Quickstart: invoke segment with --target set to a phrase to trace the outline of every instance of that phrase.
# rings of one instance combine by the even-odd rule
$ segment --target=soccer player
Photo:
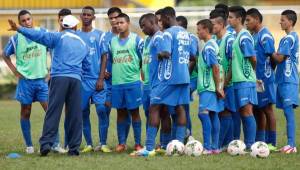
[[[275,50],[274,43],[274,39],[272,35],[268,29],[262,25],[263,17],[259,11],[255,8],[252,8],[247,11],[245,24],[248,30],[253,33],[254,43],[255,41],[255,46],[257,61],[256,74],[259,81],[261,88],[264,87],[264,91],[258,91],[257,94],[258,100],[258,104],[254,110],[254,113],[256,118],[257,128],[256,137],[256,141],[262,141],[266,142],[269,146],[270,150],[277,150],[276,145],[276,119],[273,110],[272,106],[276,101],[275,89],[275,85],[274,66],[272,66],[271,57]]]
[[[256,81],[255,68],[256,70],[256,54],[254,48],[254,41],[250,33],[243,26],[246,16],[246,12],[244,8],[240,6],[231,6],[229,9],[229,14],[228,21],[231,26],[235,29],[236,33],[236,38],[232,45],[232,79],[234,90],[236,106],[239,113],[240,113],[243,124],[244,140],[248,150],[255,141],[256,133],[256,123],[255,119],[253,115],[253,105],[257,104]]]
[[[231,74],[232,74],[231,70],[232,48],[232,44],[234,40],[234,36],[226,28],[227,21],[227,17],[225,11],[218,9],[214,9],[210,14],[210,19],[213,25],[213,32],[216,37],[216,41],[219,47],[219,59],[220,57],[219,63],[222,67],[221,74],[223,74],[223,81],[220,82],[225,84],[224,85],[225,98],[224,103],[224,111],[219,113],[220,124],[219,147],[221,149],[226,147],[233,139],[233,126],[232,113],[236,112],[236,109],[234,99],[234,91],[233,86],[231,80]]]
[[[138,35],[134,33],[129,31],[130,20],[127,14],[122,13],[117,16],[117,27],[119,35],[112,38],[109,45],[110,49],[105,49],[104,53],[111,52],[112,68],[112,107],[117,108],[117,128],[119,144],[116,148],[116,152],[122,152],[126,150],[126,130],[127,124],[126,119],[129,113],[132,119],[132,123],[134,134],[135,143],[135,147],[134,147],[136,151],[142,149],[141,142],[141,119],[139,113],[139,107],[142,101],[140,74],[141,54],[142,56],[143,41]]]
[[[21,108],[21,114],[20,123],[23,136],[25,141],[26,147],[26,153],[30,154],[34,153],[34,149],[31,138],[31,129],[30,118],[32,103],[36,101],[39,101],[45,112],[47,109],[48,91],[48,87],[47,83],[45,79],[48,73],[47,68],[47,51],[46,47],[38,43],[32,41],[21,34],[17,32],[17,34],[10,38],[9,42],[4,49],[2,54],[3,58],[7,65],[17,78],[19,79],[16,91],[16,100],[20,102]],[[18,15],[18,20],[20,25],[24,27],[37,29],[38,30],[45,31],[44,29],[38,28],[33,28],[33,22],[32,17],[29,11],[25,10],[21,10]],[[14,54],[16,55],[16,67],[12,62],[10,56]]]
[[[106,144],[108,128],[109,124],[109,117],[107,111],[105,107],[106,95],[106,86],[104,81],[104,77],[106,66],[106,56],[101,56],[101,46],[100,41],[103,35],[103,32],[97,29],[93,28],[92,23],[95,18],[95,11],[93,7],[89,6],[85,6],[82,10],[80,17],[82,21],[82,28],[77,32],[79,36],[86,44],[89,48],[89,55],[92,65],[90,69],[86,72],[83,72],[82,87],[82,102],[83,124],[83,133],[86,141],[86,145],[82,152],[89,152],[93,151],[92,137],[91,135],[90,112],[90,104],[95,104],[96,110],[98,117],[98,132],[100,141],[98,147],[100,151],[107,152],[112,152]]]
[[[225,4],[219,3],[215,5],[215,9],[220,9],[224,10],[226,17],[227,19],[229,15],[229,13],[228,6]],[[227,23],[226,24],[226,30],[231,33],[234,34],[235,34],[235,31],[233,27]]]
[[[219,109],[218,98],[224,98],[224,94],[220,79],[220,70],[218,62],[218,58],[219,48],[216,42],[212,37],[213,26],[210,20],[206,19],[200,20],[197,24],[197,32],[199,39],[205,42],[203,49],[198,58],[198,83],[197,88],[199,95],[199,112],[198,116],[201,121],[203,130],[203,137],[204,149],[203,154],[219,154],[218,146],[220,125],[218,114]]]
[[[189,64],[190,78],[190,97],[192,102],[192,94],[197,88],[197,75],[198,75],[197,71],[197,67],[195,67],[196,63],[195,58],[198,54],[199,53],[198,46],[198,39],[194,34],[190,33],[189,32],[191,43],[190,47],[191,51],[191,55],[190,58],[193,59]],[[187,123],[187,133],[186,137],[192,135],[192,125],[190,115],[190,109],[189,105],[184,105],[186,113]],[[177,15],[176,20],[179,26],[181,26],[185,29],[187,30],[188,23],[187,19],[183,16],[178,16]],[[176,125],[175,121],[173,121],[173,128],[175,124]]]
[[[82,71],[89,69],[90,63],[88,59],[88,48],[82,39],[77,35],[75,31],[79,22],[74,16],[69,15],[64,17],[63,21],[64,31],[51,33],[52,32],[46,32],[35,30],[31,28],[21,27],[17,25],[11,20],[9,20],[10,30],[13,30],[17,31],[33,41],[41,43],[49,48],[53,49],[52,63],[51,68],[51,81],[49,93],[49,106],[44,120],[43,131],[40,141],[40,152],[41,156],[46,156],[50,151],[52,145],[53,145],[58,128],[61,113],[64,103],[66,103],[67,112],[66,117],[67,128],[68,144],[69,149],[68,154],[71,156],[78,156],[79,152],[78,150],[81,142],[82,134],[82,119],[80,91]]]
[[[281,13],[280,25],[282,29],[288,34],[281,39],[277,53],[273,53],[272,59],[278,64],[275,75],[275,81],[277,85],[276,100],[276,107],[282,109],[283,109],[286,120],[287,136],[287,145],[280,149],[282,153],[295,153],[297,152],[295,140],[296,140],[295,123],[295,115],[294,110],[298,105],[299,101],[298,97],[299,81],[297,66],[298,66],[299,50],[299,38],[294,28],[297,21],[297,14],[292,10],[286,10]]]
[[[121,9],[117,7],[111,7],[107,12],[108,19],[111,26],[111,30],[105,33],[101,43],[105,46],[101,48],[103,49],[109,47],[109,43],[113,37],[118,35],[119,33],[118,29],[117,28],[117,16],[122,13]],[[105,54],[108,59],[107,60],[107,65],[105,75],[105,82],[107,86],[106,91],[107,97],[106,95],[106,100],[105,105],[107,110],[108,116],[109,116],[111,109],[111,92],[112,80],[111,76],[112,70],[112,66],[111,57],[109,53]],[[127,124],[126,125],[126,140],[127,138],[130,130],[131,122],[131,118],[128,113],[128,115],[126,119]],[[99,148],[100,147],[95,147],[96,152]]]

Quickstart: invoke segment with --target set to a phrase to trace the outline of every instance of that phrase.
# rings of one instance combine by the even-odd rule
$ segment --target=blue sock
[[[101,145],[106,145],[108,129],[109,125],[109,113],[107,113],[107,108],[103,105],[96,105],[96,109],[98,117],[98,129],[99,137]]]
[[[189,135],[188,133],[187,136],[191,136],[192,134],[192,126],[190,114],[190,108],[189,104],[185,104],[184,107],[186,114],[187,125],[186,126],[189,131]]]
[[[176,139],[183,143],[184,143],[184,140],[186,132],[186,126],[184,126],[178,125],[176,129]]]
[[[297,146],[295,144],[295,117],[293,107],[291,104],[290,106],[288,106],[284,108],[284,112],[286,119],[286,127],[287,131],[288,145],[290,145],[292,147],[293,147]]]
[[[155,140],[157,133],[157,128],[150,125],[149,124],[146,134],[146,140],[145,145],[146,143],[146,148],[148,151],[152,151],[155,147]]]
[[[219,117],[220,119],[220,127],[219,142],[219,148],[223,147],[224,145],[225,147],[225,140],[231,125],[232,121],[232,117],[230,116],[221,116]]]
[[[117,122],[117,132],[119,144],[126,144],[126,133],[125,135],[126,131],[127,124],[126,120],[121,121],[123,122]]]
[[[215,150],[219,149],[219,139],[220,127],[220,123],[218,115],[218,113],[214,112],[210,112],[210,118],[212,126],[212,132],[211,130],[212,138],[212,142],[211,146],[213,150]]]
[[[244,140],[247,148],[251,148],[251,146],[254,142],[255,144],[256,130],[256,123],[255,119],[253,115],[249,115],[251,116],[242,116],[243,125],[244,135]]]
[[[236,140],[240,139],[241,127],[241,120],[240,113],[236,112],[234,112],[233,114],[232,112],[233,126],[233,133],[234,139],[238,139]]]
[[[257,130],[256,133],[256,137],[255,141],[261,141],[265,142],[265,130]]]
[[[270,143],[274,146],[276,146],[276,139],[277,141],[276,137],[277,139],[276,132],[277,131],[269,131],[268,133],[268,137],[269,141],[268,139],[268,145]]]
[[[171,140],[171,133],[166,133],[162,132],[160,133],[161,141],[161,148],[166,149],[166,148],[168,144]]]
[[[172,134],[172,138],[173,140],[176,139],[176,135],[177,123],[177,118],[176,114],[172,114],[174,115],[171,115],[172,119],[172,128],[171,132]]]
[[[230,116],[229,128],[228,129],[227,133],[226,133],[224,141],[223,146],[227,146],[233,139],[233,123],[232,116]]]
[[[131,115],[130,114],[132,113],[128,112],[128,115],[126,119],[125,118],[126,123],[125,130],[125,142],[126,142],[130,131],[131,123]]]
[[[146,120],[146,132],[149,125],[149,109],[145,110],[144,109]]]
[[[91,127],[90,120],[90,113],[89,111],[85,111],[84,109],[83,114],[83,120],[82,118],[83,124],[83,134],[85,138],[87,146],[88,145],[92,145]]]
[[[22,117],[20,121],[22,133],[27,147],[32,146],[34,145],[32,145],[31,134],[31,129],[30,120],[28,119],[22,119]]]
[[[204,113],[199,113],[198,116],[201,121],[202,125],[203,137],[204,148],[207,150],[211,150],[211,128],[212,130],[210,118],[208,114]]]
[[[135,144],[141,144],[141,121],[136,122],[132,121],[132,123],[134,134]]]
[[[268,145],[270,143],[269,138],[269,130],[266,130],[265,133],[265,141]]]

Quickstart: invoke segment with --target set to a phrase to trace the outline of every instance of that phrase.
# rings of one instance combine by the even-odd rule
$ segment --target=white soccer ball
[[[227,152],[231,155],[234,156],[238,155],[242,155],[246,153],[245,152],[246,146],[244,142],[240,140],[234,140],[230,142],[227,148]]]
[[[178,156],[183,154],[184,152],[184,144],[178,140],[172,140],[172,141],[168,143],[166,150],[166,155],[171,156]]]
[[[251,146],[251,150],[250,155],[253,157],[265,158],[269,156],[270,152],[270,151],[267,144],[265,142],[259,141],[257,142],[256,142]]]
[[[202,154],[203,150],[203,146],[199,141],[195,140],[192,140],[188,142],[185,146],[185,147],[184,151],[186,155],[191,156],[200,156]]]

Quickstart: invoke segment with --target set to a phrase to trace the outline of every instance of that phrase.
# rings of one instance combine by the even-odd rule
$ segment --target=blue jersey
[[[152,88],[153,88],[159,84],[162,79],[163,81],[163,62],[159,60],[158,59],[158,55],[161,51],[162,53],[163,45],[163,33],[160,31],[158,31],[152,36],[149,44],[150,52],[149,71],[149,80],[151,87]]]
[[[190,42],[191,44],[189,33],[183,28],[179,26],[172,26],[164,31],[163,36],[163,42],[164,50],[162,50],[171,54],[170,58],[168,60],[164,60],[165,64],[164,65],[164,81],[168,84],[189,84],[190,82],[189,70],[188,67],[190,55]]]
[[[83,72],[83,78],[86,79],[98,79],[99,77],[100,70],[101,64],[101,55],[100,40],[104,34],[103,35],[102,31],[95,29],[93,29],[93,30],[89,32],[85,32],[81,31],[82,30],[77,31],[78,36],[83,40],[88,47],[89,49],[89,57],[91,62],[91,66],[89,70],[85,72]]]
[[[234,35],[236,34],[235,30],[231,25],[227,25],[226,28],[227,31]]]
[[[197,36],[193,35],[195,34],[189,33],[190,37],[191,44],[190,45],[190,50],[191,54],[190,55],[194,57],[197,57],[199,55],[198,40]]]
[[[298,72],[297,68],[299,55],[299,40],[298,36],[296,32],[291,32],[282,38],[279,44],[279,46],[278,53],[285,56],[286,58],[283,62],[277,65],[277,67],[275,75],[275,80],[277,84],[284,83],[288,82],[289,83],[299,84]]]
[[[274,43],[274,39],[272,35],[268,29],[264,27],[257,33],[253,35],[254,40],[255,44],[256,56],[257,60],[256,71],[257,79],[262,80],[265,82],[274,82],[275,78],[273,69],[272,69],[270,60],[271,56],[275,51]]]
[[[214,65],[218,65],[218,59],[219,49],[215,47],[217,46],[213,44],[216,43],[214,39],[210,39],[210,40],[206,42],[201,53],[202,53],[203,60],[206,66],[210,68]]]

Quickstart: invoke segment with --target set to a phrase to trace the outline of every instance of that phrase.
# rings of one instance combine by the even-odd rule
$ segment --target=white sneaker
[[[55,146],[57,147],[52,147],[51,149],[53,152],[62,154],[67,153],[67,150],[66,150],[61,147],[60,146],[60,145]]]
[[[34,147],[32,146],[28,147],[26,147],[26,153],[29,154],[33,154],[34,152]]]

